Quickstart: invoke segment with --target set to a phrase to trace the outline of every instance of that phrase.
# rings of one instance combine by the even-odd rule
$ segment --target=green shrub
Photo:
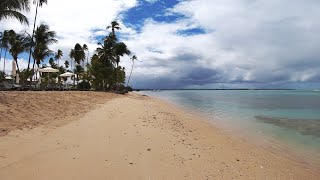
[[[0,72],[0,82],[4,81],[5,79],[5,73],[1,71]]]
[[[78,90],[90,90],[91,88],[91,87],[90,83],[86,81],[83,81],[79,83],[78,84],[77,86]]]

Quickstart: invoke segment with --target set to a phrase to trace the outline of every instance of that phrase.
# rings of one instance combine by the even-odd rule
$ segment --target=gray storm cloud
[[[141,52],[140,57],[148,62],[138,65],[139,70],[134,77],[137,81],[134,85],[138,87],[148,87],[152,88],[162,83],[161,87],[180,88],[198,85],[206,87],[215,83],[252,83],[264,88],[266,84],[280,84],[301,82],[306,83],[312,82],[320,83],[320,37],[319,33],[320,23],[317,19],[320,15],[320,2],[313,0],[302,1],[294,0],[289,0],[278,1],[274,0],[266,1],[258,0],[254,1],[244,0],[235,1],[227,0],[193,0],[191,1],[183,1],[168,11],[172,14],[184,15],[186,18],[173,23],[159,23],[150,20],[145,23],[142,32],[129,43],[136,44],[136,52]],[[205,30],[206,33],[184,37],[176,33],[180,29],[187,28],[192,24]],[[147,51],[152,48],[161,50],[161,54]],[[144,74],[149,74],[154,71],[152,76],[145,78]],[[160,69],[166,69],[165,73]]]

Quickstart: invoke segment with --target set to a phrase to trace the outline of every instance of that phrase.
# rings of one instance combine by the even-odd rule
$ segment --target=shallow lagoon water
[[[161,91],[157,92],[145,91],[141,93],[169,101],[191,111],[204,116],[211,122],[238,136],[254,140],[262,145],[266,145],[278,150],[288,150],[306,160],[320,164],[320,92],[316,91],[287,91],[283,90],[279,91],[267,90],[243,90],[174,90],[170,91]]]

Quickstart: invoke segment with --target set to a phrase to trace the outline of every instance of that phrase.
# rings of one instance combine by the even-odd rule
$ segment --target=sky
[[[57,32],[59,43],[51,46],[52,50],[62,49],[64,53],[63,60],[69,60],[68,54],[76,43],[87,44],[92,55],[102,37],[106,36],[109,32],[106,28],[112,20],[116,20],[121,24],[121,29],[118,33],[120,40],[126,43],[133,54],[137,56],[139,60],[135,64],[130,84],[135,88],[163,89],[168,88],[283,88],[306,89],[320,89],[320,20],[320,0],[314,0],[174,0],[93,0],[89,1],[69,0],[49,0],[48,4],[39,9],[39,17],[37,23],[47,23],[51,29]],[[15,20],[0,21],[0,30],[9,29],[31,32],[32,26],[21,25]],[[128,56],[121,59],[121,66],[126,67],[127,76],[130,72],[132,63]],[[27,54],[23,54],[19,60],[19,66],[26,67]],[[33,6],[31,12],[26,14],[32,25],[35,9]],[[8,55],[6,71],[10,72],[12,58]],[[3,59],[1,59],[0,69],[3,70]]]

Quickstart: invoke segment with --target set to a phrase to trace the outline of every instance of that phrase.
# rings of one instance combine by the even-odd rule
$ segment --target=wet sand
[[[114,98],[105,99],[105,103],[97,107],[76,120],[69,117],[65,118],[64,122],[68,122],[58,127],[54,126],[50,128],[50,123],[46,126],[39,126],[33,129],[15,130],[0,138],[0,179],[319,179],[319,169],[296,161],[247,142],[230,136],[213,125],[193,115],[184,112],[173,106],[153,98],[131,93],[131,94]]]

